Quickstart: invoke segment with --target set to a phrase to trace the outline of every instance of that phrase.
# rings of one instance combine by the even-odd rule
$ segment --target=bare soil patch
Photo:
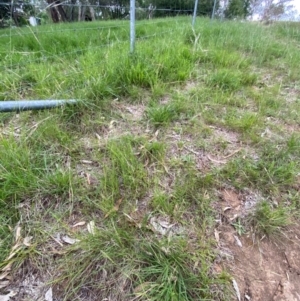
[[[227,269],[232,276],[237,282],[240,293],[240,300],[245,301],[264,301],[268,300],[273,301],[296,301],[300,300],[300,229],[299,225],[295,225],[287,230],[278,241],[271,241],[266,238],[259,240],[255,240],[250,234],[238,237],[241,244],[237,243],[235,230],[230,225],[223,225],[218,229],[219,241],[219,248],[222,254],[226,253],[220,264],[223,268]],[[237,199],[237,196],[230,195],[230,199]],[[215,270],[220,270],[219,264]]]

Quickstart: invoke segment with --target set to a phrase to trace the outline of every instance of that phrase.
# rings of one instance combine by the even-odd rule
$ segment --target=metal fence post
[[[198,5],[198,0],[195,0],[194,10],[192,22],[192,27],[194,28],[196,18]]]
[[[135,47],[135,0],[130,0],[130,52],[131,54],[134,53]]]
[[[214,3],[212,15],[211,19],[213,20],[214,18],[215,13],[216,5],[217,0],[214,0]]]

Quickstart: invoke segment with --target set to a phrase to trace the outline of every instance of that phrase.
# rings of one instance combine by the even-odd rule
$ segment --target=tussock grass
[[[282,207],[272,208],[269,202],[263,201],[257,205],[255,211],[248,218],[248,222],[250,222],[255,229],[256,233],[262,236],[265,235],[276,238],[276,236],[280,235],[285,227],[291,224],[291,221],[288,213],[286,209]]]
[[[9,260],[12,264],[11,276],[15,283],[21,283],[33,270],[41,282],[53,287],[55,296],[63,300],[103,299],[122,300],[233,300],[229,277],[225,271],[215,274],[213,267],[218,257],[218,249],[214,234],[218,212],[220,191],[229,186],[241,195],[246,191],[259,192],[263,199],[252,211],[231,222],[239,236],[252,231],[259,235],[274,238],[291,222],[299,218],[299,98],[300,77],[297,67],[300,58],[298,41],[299,25],[282,23],[266,27],[255,23],[221,22],[199,19],[193,31],[190,26],[190,18],[180,17],[137,22],[136,54],[129,55],[128,34],[128,21],[97,22],[18,29],[4,30],[0,33],[0,65],[5,72],[0,73],[0,99],[34,99],[77,98],[81,100],[78,105],[42,112],[7,113],[0,116],[0,269],[10,262],[5,261],[15,243],[15,228],[19,221],[22,236],[32,236],[32,245],[23,247]],[[65,235],[78,240],[68,245],[62,239]],[[159,227],[169,229],[166,235]]]

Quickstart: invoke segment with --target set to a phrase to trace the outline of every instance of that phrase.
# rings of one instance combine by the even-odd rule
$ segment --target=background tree
[[[224,12],[224,15],[225,17],[230,19],[235,18],[244,18],[248,17],[251,13],[251,0],[229,0],[229,2]]]
[[[53,22],[56,23],[60,21],[60,20],[64,22],[68,21],[67,15],[60,1],[58,0],[47,0],[48,5],[49,5],[51,17]]]
[[[11,1],[5,0],[3,0],[2,3],[2,5],[0,5],[0,26],[3,27],[4,27],[6,23],[5,21],[10,17],[11,5]]]
[[[8,26],[10,19],[14,24],[16,26],[20,26],[25,24],[29,24],[27,20],[29,16],[34,14],[34,7],[29,0],[21,1],[15,1],[5,0],[1,2],[0,9],[0,26],[3,27]]]
[[[242,18],[246,17],[244,15],[244,1],[242,0],[230,0],[228,5],[224,12],[225,18],[226,18],[230,19],[238,17]]]
[[[202,16],[206,16],[211,17],[212,15],[214,4],[214,0],[199,0],[198,5],[198,11],[197,9],[198,15]],[[219,8],[220,2],[221,1],[217,0],[216,5],[216,12]],[[194,2],[193,0],[192,2]]]
[[[195,0],[171,0],[173,1],[167,0],[145,0],[147,1],[142,1],[144,6],[148,7],[150,4],[156,7],[157,9],[155,12],[154,16],[161,17],[171,15],[192,14],[194,8]],[[214,4],[214,0],[200,0],[198,3],[197,14],[203,16],[211,16],[213,9]],[[219,0],[217,0],[216,9],[218,9],[219,5]]]
[[[276,20],[277,19],[284,14],[288,12],[288,10],[292,9],[293,7],[293,1],[291,0],[252,0],[252,8],[254,13],[259,15],[261,20],[264,21]]]

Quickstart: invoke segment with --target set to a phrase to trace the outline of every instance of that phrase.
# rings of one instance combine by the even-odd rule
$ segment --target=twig
[[[184,146],[184,150],[185,149],[198,156],[201,154],[191,149],[186,146]]]
[[[236,150],[235,151],[228,155],[221,158],[221,160],[217,160],[210,157],[210,155],[207,155],[208,159],[213,162],[222,164],[226,164],[226,161],[223,161],[231,157],[240,151],[241,151],[241,148]]]
[[[234,155],[243,149],[241,148],[240,148],[236,150],[230,154],[222,158],[222,159],[226,159]]]
[[[62,247],[63,247],[63,244],[57,239],[51,235],[49,236]]]
[[[215,163],[224,164],[226,164],[226,161],[224,161],[216,160],[210,157],[210,155],[207,155],[207,158],[211,161]]]
[[[277,293],[279,288],[282,284],[281,285],[281,280],[280,280],[277,285],[274,292],[271,297],[270,300],[271,301],[273,301],[275,296],[276,296],[276,292]]]

